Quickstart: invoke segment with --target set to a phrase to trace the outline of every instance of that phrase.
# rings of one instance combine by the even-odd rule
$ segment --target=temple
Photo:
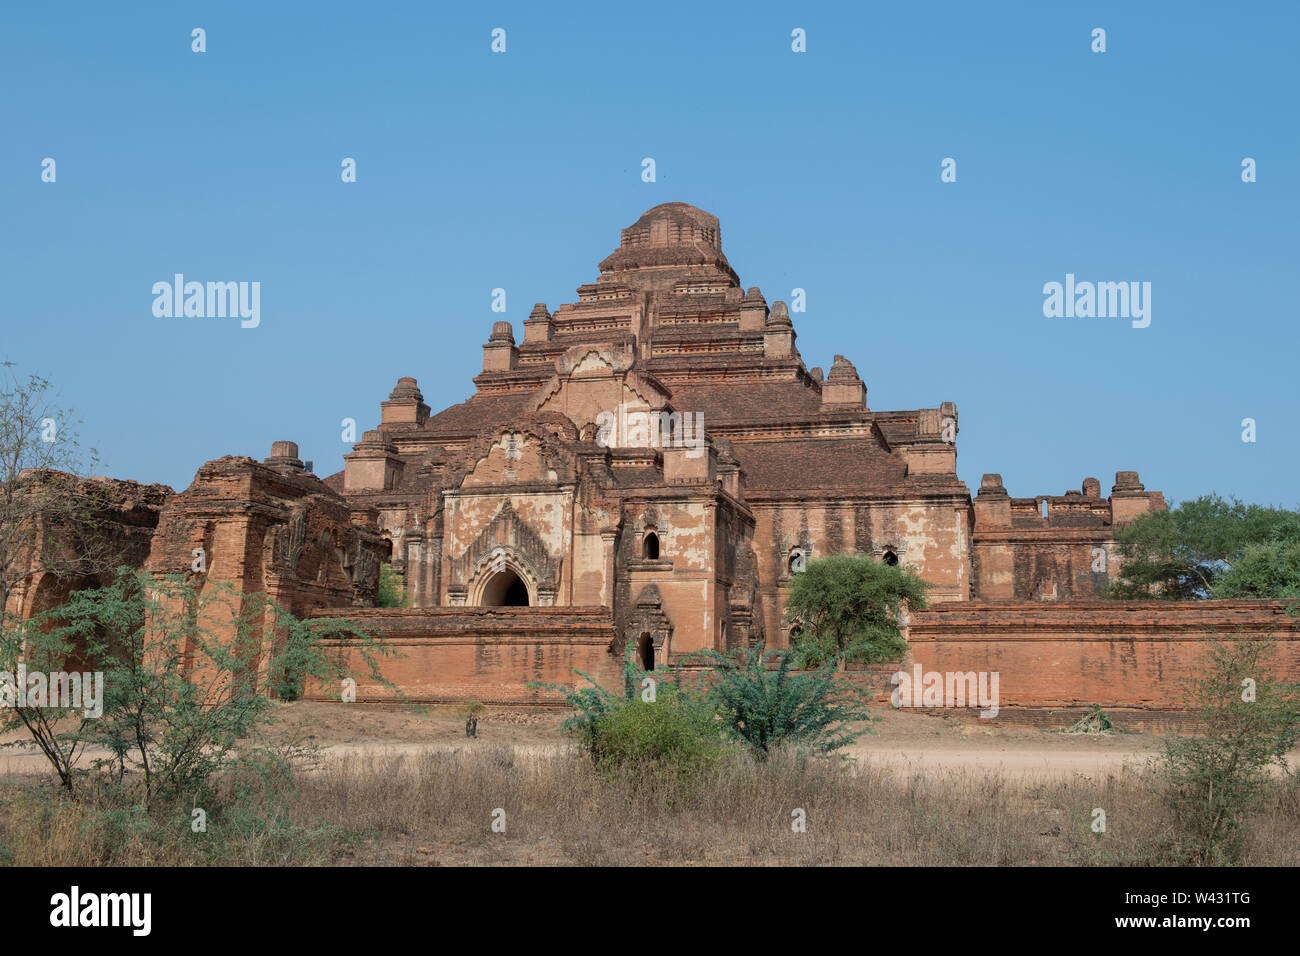
[[[617,641],[651,639],[639,651],[648,664],[695,650],[786,645],[782,600],[791,576],[808,559],[844,552],[915,566],[939,602],[986,598],[1092,596],[1115,562],[1097,561],[1094,549],[1109,550],[1113,525],[1163,503],[1160,494],[1145,492],[1133,472],[1121,472],[1108,500],[1094,478],[1066,495],[1014,500],[991,475],[975,501],[956,473],[957,408],[948,400],[926,409],[878,412],[867,407],[867,387],[852,362],[836,354],[828,372],[805,364],[787,305],[741,283],[722,249],[719,221],[699,208],[677,202],[655,206],[625,230],[593,282],[579,287],[575,304],[534,306],[517,341],[510,322],[494,323],[470,400],[432,415],[414,378],[401,378],[380,411],[379,421],[326,483],[353,506],[371,506],[416,608],[512,604],[611,608]]]
[[[875,412],[856,364],[835,354],[827,371],[805,364],[787,303],[744,286],[723,251],[718,219],[689,204],[674,202],[653,207],[628,227],[572,304],[534,306],[517,337],[511,322],[493,323],[469,400],[434,413],[414,377],[401,377],[337,473],[318,479],[286,440],[261,462],[233,455],[207,463],[184,493],[124,482],[117,493],[138,563],[155,573],[195,573],[195,554],[204,555],[203,577],[272,596],[299,615],[349,616],[371,629],[399,651],[386,673],[409,699],[546,702],[533,681],[572,681],[575,667],[616,680],[627,645],[647,669],[677,662],[693,651],[789,646],[784,604],[791,580],[809,560],[842,552],[911,566],[931,585],[933,606],[907,622],[911,658],[929,667],[1001,670],[1006,711],[1049,711],[1092,703],[1139,711],[1173,707],[1177,676],[1189,669],[1207,632],[1229,625],[1260,634],[1280,628],[1280,608],[1265,602],[1208,602],[1174,610],[1165,602],[1102,601],[1102,587],[1119,572],[1114,529],[1166,503],[1131,471],[1118,471],[1107,496],[1093,476],[1064,493],[1012,498],[998,474],[985,474],[974,497],[957,475],[958,407],[942,396],[929,408]],[[37,579],[14,597],[24,615],[49,605],[69,584]],[[376,608],[379,573],[385,563],[401,577],[410,607]],[[361,698],[386,700],[387,691],[371,685]]]

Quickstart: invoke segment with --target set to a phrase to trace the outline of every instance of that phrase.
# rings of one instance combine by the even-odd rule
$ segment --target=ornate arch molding
[[[499,553],[507,566],[522,578],[529,590],[531,603],[540,606],[553,606],[561,575],[563,558],[551,555],[543,540],[513,509],[507,500],[497,513],[462,554],[449,560],[449,592],[459,592],[475,604],[479,600],[484,585],[496,572],[493,567]]]
[[[487,457],[503,436],[518,434],[526,436],[535,441],[548,468],[554,471],[559,482],[572,482],[576,473],[576,460],[566,447],[568,443],[576,442],[578,435],[576,427],[564,416],[553,413],[543,413],[525,417],[509,425],[500,425],[484,430],[468,444],[459,461],[448,472],[443,487],[453,489],[462,487],[465,480],[477,465]]]
[[[561,393],[572,379],[596,380],[603,379],[627,389],[648,407],[657,409],[665,406],[671,399],[672,390],[637,362],[635,341],[630,338],[624,343],[589,344],[573,346],[556,358],[555,372],[539,391],[531,406],[534,413],[545,409]]]
[[[635,601],[632,613],[625,626],[624,637],[624,646],[630,641],[635,647],[643,634],[649,633],[654,649],[654,661],[667,663],[667,658],[673,626],[663,606],[662,597],[656,585],[648,584],[640,592]]]

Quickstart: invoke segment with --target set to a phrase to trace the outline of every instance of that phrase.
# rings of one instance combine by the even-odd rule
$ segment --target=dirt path
[[[1126,767],[1138,767],[1163,748],[1163,737],[1141,734],[1119,734],[1093,737],[991,725],[979,720],[882,710],[872,726],[875,735],[863,735],[846,753],[878,767],[905,773],[959,771],[1003,774],[1013,778],[1040,779],[1115,773]],[[497,745],[510,746],[521,758],[559,754],[576,746],[560,732],[561,713],[489,713],[479,720],[477,740],[465,739],[463,719],[447,708],[419,714],[395,709],[307,702],[281,706],[266,738],[275,744],[296,741],[320,747],[327,761],[355,758],[387,759]],[[0,750],[0,774],[48,774],[48,761],[33,748]],[[1300,768],[1300,750],[1291,755],[1292,768]],[[102,753],[86,752],[83,765]]]

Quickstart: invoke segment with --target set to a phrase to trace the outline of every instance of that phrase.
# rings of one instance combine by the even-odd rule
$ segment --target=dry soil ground
[[[907,770],[976,770],[1037,779],[1061,775],[1110,773],[1128,764],[1140,764],[1162,748],[1163,737],[1146,734],[1077,735],[1001,725],[972,716],[937,716],[897,711],[882,706],[874,711],[879,718],[848,752],[877,766]],[[274,742],[299,741],[322,748],[327,757],[405,755],[491,743],[510,745],[522,753],[548,752],[573,745],[559,728],[564,712],[490,710],[479,718],[476,741],[465,739],[464,722],[453,707],[431,707],[419,712],[386,706],[301,702],[277,706],[275,722],[266,734]],[[47,761],[32,747],[0,750],[0,773],[46,773]],[[1300,766],[1299,752],[1292,754],[1292,766]]]
[[[1142,734],[1076,735],[992,725],[977,717],[935,716],[878,708],[879,720],[870,725],[875,735],[865,735],[848,751],[855,757],[888,767],[931,770],[970,769],[1033,777],[1117,771],[1126,763],[1140,763],[1161,748],[1162,737]],[[454,748],[485,742],[511,745],[524,752],[539,752],[572,745],[558,728],[563,713],[490,712],[479,719],[477,741],[466,741],[463,721],[448,708],[424,714],[326,704],[304,703],[283,708],[272,734],[275,739],[289,740],[301,735],[333,755],[411,754],[434,748]]]

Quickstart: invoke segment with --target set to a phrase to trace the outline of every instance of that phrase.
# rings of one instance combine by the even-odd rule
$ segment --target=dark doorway
[[[507,568],[493,576],[485,585],[480,602],[481,606],[513,607],[518,606],[529,606],[529,596],[526,584],[513,570]]]
[[[638,652],[641,663],[643,669],[649,671],[654,670],[655,666],[654,651],[654,646],[652,638],[649,633],[643,633],[638,643]]]
[[[643,539],[643,558],[649,560],[657,560],[659,557],[659,538],[655,532],[648,532]]]
[[[883,558],[884,563],[891,566],[897,566],[899,562],[897,554],[894,551],[890,550],[884,553]]]

